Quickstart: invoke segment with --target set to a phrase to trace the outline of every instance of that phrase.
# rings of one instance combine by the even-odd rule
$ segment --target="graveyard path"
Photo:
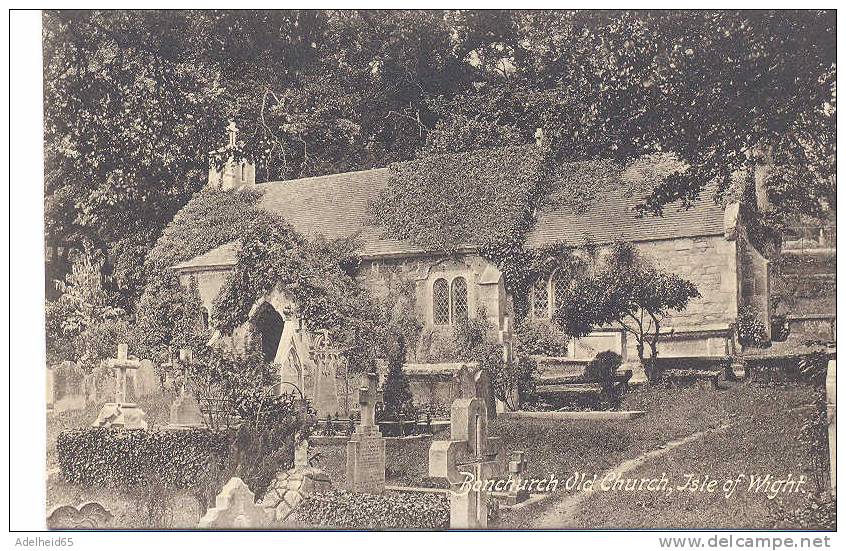
[[[571,524],[582,504],[591,497],[594,491],[590,489],[573,494],[549,494],[544,510],[528,528],[541,529],[556,529],[577,528]],[[599,480],[610,474],[622,475],[638,467],[644,463],[667,454],[676,449],[699,439],[711,433],[725,430],[731,427],[734,423],[724,423],[718,426],[696,432],[682,438],[671,441],[662,446],[620,463],[613,468],[599,475]]]

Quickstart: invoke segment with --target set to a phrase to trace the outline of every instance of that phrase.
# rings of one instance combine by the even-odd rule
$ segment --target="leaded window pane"
[[[555,311],[559,310],[563,305],[563,301],[571,281],[565,270],[556,270],[553,274],[551,287],[553,306]]]
[[[450,306],[448,282],[444,279],[438,279],[434,282],[433,289],[433,320],[436,325],[445,325],[449,324],[449,310]]]
[[[468,315],[468,308],[467,285],[466,280],[462,277],[457,277],[452,282],[452,322],[455,323],[467,319]]]
[[[534,317],[542,319],[549,317],[548,308],[548,293],[547,278],[543,277],[535,281],[531,290],[532,300],[532,312]]]

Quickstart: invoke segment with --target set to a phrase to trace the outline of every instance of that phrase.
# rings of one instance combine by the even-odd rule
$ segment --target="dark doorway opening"
[[[280,314],[270,304],[264,303],[251,321],[253,326],[261,340],[261,350],[264,360],[268,362],[274,362],[284,327],[284,320]]]

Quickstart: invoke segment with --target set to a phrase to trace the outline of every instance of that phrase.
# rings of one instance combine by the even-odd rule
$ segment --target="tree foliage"
[[[392,337],[388,352],[388,371],[383,389],[384,411],[389,418],[395,418],[400,415],[414,413],[414,408],[408,380],[403,370],[406,356],[405,343],[403,336],[399,334]]]
[[[690,205],[710,181],[726,193],[736,172],[764,158],[775,164],[767,179],[770,210],[749,215],[781,225],[798,212],[815,215],[835,206],[836,35],[834,11],[560,11],[391,10],[97,11],[47,11],[44,15],[46,226],[48,242],[78,243],[85,236],[107,250],[117,290],[135,300],[146,283],[138,266],[166,223],[204,183],[208,152],[223,144],[228,120],[237,122],[244,142],[237,153],[256,161],[258,179],[271,180],[381,166],[430,154],[530,143],[540,126],[555,158],[573,161],[613,158],[624,164],[647,155],[672,151],[680,166],[655,181],[642,209],[654,214],[675,200]]]
[[[570,335],[576,337],[586,336],[599,327],[615,324],[634,337],[639,357],[651,380],[657,376],[654,367],[658,352],[657,346],[661,335],[662,323],[671,312],[684,310],[691,299],[701,297],[694,284],[676,275],[657,269],[633,244],[621,243],[615,245],[593,270],[581,278],[565,292],[560,308],[555,311],[553,318]],[[647,359],[645,353],[648,345],[650,354]]]

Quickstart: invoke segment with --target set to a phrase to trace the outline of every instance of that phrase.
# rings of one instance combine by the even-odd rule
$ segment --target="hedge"
[[[296,519],[300,524],[311,527],[354,529],[448,529],[450,510],[447,496],[440,494],[397,493],[371,494],[357,493],[341,490],[334,490],[328,492],[312,494],[304,499],[295,513]]]
[[[68,482],[88,486],[94,485],[101,486],[132,485],[143,483],[151,477],[156,477],[170,487],[185,488],[195,484],[208,469],[210,461],[216,461],[220,466],[228,453],[231,433],[202,428],[173,431],[141,430],[129,430],[106,428],[79,428],[59,433],[56,447],[61,474]]]

